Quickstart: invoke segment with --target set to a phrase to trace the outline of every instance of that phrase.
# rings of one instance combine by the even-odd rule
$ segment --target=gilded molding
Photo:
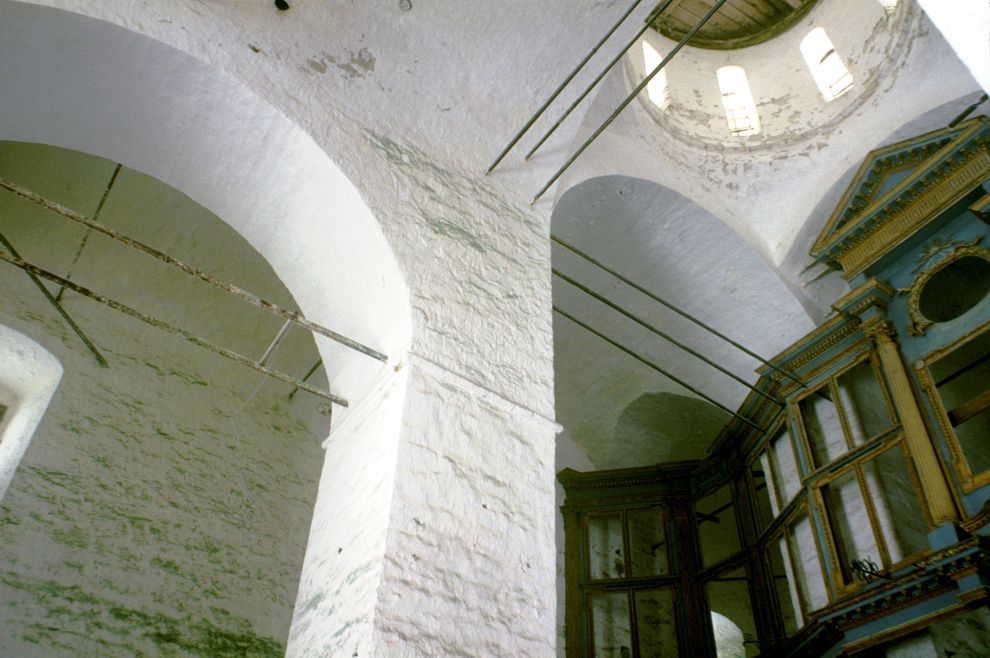
[[[888,386],[902,425],[905,442],[925,492],[925,502],[932,521],[936,525],[944,521],[954,521],[958,519],[955,503],[948,484],[940,467],[940,463],[902,360],[900,352],[893,338],[885,329],[882,322],[877,322],[876,345],[882,368],[885,372]]]
[[[971,468],[962,450],[934,382],[928,369],[928,365],[947,355],[965,344],[978,335],[990,330],[990,322],[983,324],[967,333],[951,345],[928,355],[915,365],[915,370],[924,393],[935,412],[934,416],[950,450],[953,468],[965,493],[970,493],[990,482],[990,469],[976,475]]]
[[[983,506],[979,512],[960,524],[963,530],[969,533],[973,533],[977,530],[987,525],[990,521],[990,499]]]
[[[832,333],[817,343],[810,349],[800,354],[791,360],[785,363],[789,372],[794,373],[804,366],[820,357],[845,339],[859,330],[860,324],[859,319],[854,319],[839,327]],[[776,381],[783,379],[783,375],[775,371],[765,373],[771,378]]]
[[[881,209],[870,223],[848,238],[839,246],[835,257],[843,267],[843,276],[848,279],[858,274],[909,236],[961,198],[964,194],[990,176],[990,154],[984,149],[973,149],[960,161],[936,170],[933,178],[905,192],[904,196],[893,201],[888,208]]]
[[[882,204],[898,191],[896,187],[881,197],[876,193],[889,175],[912,165],[917,167],[951,143],[960,133],[959,129],[946,128],[917,138],[928,141],[913,147],[907,146],[902,142],[873,151],[864,160],[829,220],[811,248],[811,254],[816,255],[826,250],[847,225],[867,211]]]
[[[928,328],[936,323],[925,317],[920,308],[920,299],[925,286],[932,277],[953,262],[965,257],[974,256],[990,261],[990,249],[978,246],[981,237],[967,243],[958,243],[950,253],[931,264],[915,277],[909,289],[908,309],[911,320],[909,331],[912,335],[920,336],[925,334]],[[928,253],[923,256],[925,262],[929,261],[934,254]],[[936,245],[939,251],[943,251],[948,245]]]

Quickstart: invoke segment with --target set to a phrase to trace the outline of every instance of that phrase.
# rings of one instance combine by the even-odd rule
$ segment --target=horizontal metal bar
[[[51,293],[40,279],[32,272],[26,271],[27,275],[74,332],[92,353],[100,366],[105,368],[109,367],[107,360],[63,307],[58,299]],[[19,259],[20,255],[14,247],[4,235],[0,232],[0,242],[12,256]]]
[[[529,160],[536,152],[554,133],[560,126],[612,69],[615,65],[629,50],[651,26],[654,21],[674,0],[665,0],[662,4],[654,9],[643,25],[621,50],[600,72],[579,96],[571,104],[550,128],[530,150],[525,156],[525,160]]]
[[[275,315],[286,319],[357,351],[383,362],[389,360],[386,355],[349,338],[308,320],[299,311],[290,311],[240,288],[220,280],[212,275],[180,261],[149,246],[121,234],[110,227],[91,220],[74,211],[4,178],[0,177],[0,187],[8,190],[22,197],[73,221],[88,227],[113,239],[181,270],[212,285],[253,304]]]
[[[688,33],[684,36],[643,81],[641,81],[615,110],[571,156],[534,197],[531,203],[535,203],[563,174],[573,163],[621,113],[632,101],[695,34],[717,11],[727,0],[717,0],[713,6]]]
[[[348,401],[331,393],[311,386],[291,376],[268,367],[236,352],[214,344],[185,330],[142,313],[130,307],[88,289],[58,275],[45,270],[12,255],[0,252],[0,259],[38,276],[47,279],[79,294],[164,331],[178,336],[205,349],[292,385],[344,407],[348,406]]]
[[[556,236],[551,234],[551,240],[597,267],[646,296],[688,320],[736,348],[773,370],[797,383],[803,388],[807,388],[806,384],[790,373],[781,369],[759,355],[698,319],[614,270],[605,265],[588,254],[568,243]]]
[[[595,335],[644,364],[655,370],[684,388],[721,409],[732,416],[760,431],[765,433],[765,430],[748,419],[738,414],[681,379],[635,352],[627,348],[564,311],[556,306],[552,306],[554,311]]]
[[[643,0],[635,0],[632,4],[604,36],[597,43],[557,88],[502,151],[486,171],[486,175],[491,173],[532,126],[580,71],[636,8]]]
[[[677,347],[733,379],[758,395],[779,405],[784,405],[781,401],[761,391],[731,371],[715,362],[651,324],[603,296],[555,269],[552,269],[552,273],[581,291],[590,296],[655,334],[665,339]]]

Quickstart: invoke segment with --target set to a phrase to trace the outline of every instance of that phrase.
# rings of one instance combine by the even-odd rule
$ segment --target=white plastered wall
[[[225,220],[267,259],[308,318],[389,355],[393,362],[385,365],[318,336],[316,341],[329,374],[331,391],[352,402],[350,409],[335,408],[334,424],[346,422],[348,411],[364,417],[377,412],[389,417],[401,413],[404,385],[400,378],[384,379],[390,395],[366,400],[377,379],[390,372],[410,343],[409,299],[404,279],[373,215],[352,185],[317,144],[284,115],[229,77],[177,50],[110,24],[61,11],[0,1],[0,83],[5,91],[0,106],[0,138],[57,145],[95,154],[156,177],[183,192]],[[334,468],[374,474],[383,479],[386,489],[336,489],[332,500],[317,503],[365,511],[357,550],[373,582],[380,578],[395,458],[372,461],[359,449],[332,464]],[[371,621],[376,592],[374,587],[339,593],[352,612],[362,609],[366,624]],[[316,519],[313,527],[333,544],[344,530]],[[354,442],[365,438],[343,428],[338,440]],[[395,444],[397,428],[393,422],[387,440]],[[328,468],[324,481],[337,472]]]
[[[0,425],[0,501],[4,496],[20,461],[58,386],[63,370],[58,360],[40,345],[23,334],[0,324],[0,403],[7,407]]]
[[[981,0],[956,0],[952,3],[941,0],[917,0],[923,9],[985,91],[990,91],[990,4]]]
[[[13,139],[52,142],[122,161],[177,187],[230,223],[269,260],[307,316],[390,354],[384,367],[320,341],[334,390],[352,401],[351,422],[338,409],[326,459],[345,458],[324,471],[317,513],[336,511],[315,521],[299,596],[321,601],[292,631],[293,655],[359,650],[384,655],[437,655],[453,649],[475,655],[541,655],[553,652],[553,510],[553,444],[549,269],[545,219],[458,159],[465,153],[487,157],[475,142],[501,139],[472,121],[446,122],[449,106],[417,86],[400,87],[409,68],[446,60],[459,72],[469,70],[446,53],[470,45],[474,57],[491,61],[473,33],[450,30],[458,42],[438,41],[428,5],[418,5],[407,25],[364,19],[381,10],[377,5],[300,4],[281,16],[268,4],[113,4],[74,0],[39,2],[98,16],[129,30],[66,13],[4,2],[1,76],[16,98],[0,117],[0,134]],[[370,216],[324,153],[331,153],[385,229],[390,245],[359,221]],[[555,73],[541,69],[515,92],[525,99]],[[394,56],[411,48],[437,51],[432,59]],[[458,11],[456,19],[475,27],[484,23],[474,12]],[[325,50],[338,43],[353,47],[351,61]],[[360,521],[347,527],[335,522],[342,511]],[[478,81],[465,75],[454,86],[473,90]],[[343,475],[353,475],[357,488],[340,487]],[[439,81],[436,71],[420,71],[420,80]],[[355,562],[335,561],[336,556],[361,556]],[[395,50],[387,61],[379,47]],[[568,2],[557,9],[579,12]]]

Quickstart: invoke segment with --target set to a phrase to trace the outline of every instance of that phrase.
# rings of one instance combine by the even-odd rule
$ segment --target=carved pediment
[[[985,117],[976,117],[957,126],[933,132],[870,152],[810,251],[811,255],[842,267],[846,279],[855,276],[942,213],[990,176],[990,121]]]

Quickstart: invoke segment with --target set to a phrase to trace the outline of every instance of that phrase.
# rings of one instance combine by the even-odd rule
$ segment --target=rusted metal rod
[[[121,234],[110,227],[91,220],[74,211],[4,178],[0,177],[0,187],[8,190],[24,198],[111,238],[179,269],[189,274],[255,305],[275,315],[286,319],[357,351],[383,362],[389,360],[386,355],[349,338],[308,320],[299,311],[290,311],[240,288],[220,280],[212,275],[180,261],[149,246]]]
[[[305,383],[315,372],[323,363],[322,359],[318,359],[314,364],[307,372],[302,379]],[[295,386],[288,396],[288,399],[292,399],[298,390]]]
[[[605,130],[664,67],[708,21],[727,0],[716,0],[715,4],[660,62],[649,75],[645,77],[613,112],[575,152],[534,197],[531,203],[535,203],[544,194],[593,142]]]
[[[178,336],[192,343],[226,358],[261,372],[344,407],[348,406],[348,401],[331,393],[311,386],[291,376],[271,368],[231,350],[214,344],[185,330],[142,313],[132,308],[79,285],[58,275],[45,270],[12,255],[0,252],[0,260],[5,261],[39,277],[47,279],[70,290],[159,329]]]
[[[784,405],[781,401],[761,391],[731,371],[708,358],[670,335],[596,292],[557,270],[553,268],[551,272],[566,282],[655,334],[663,338],[677,347],[731,378],[744,386],[758,395],[779,405]]]
[[[111,191],[122,169],[122,164],[118,163],[115,168],[101,197],[93,216],[93,221],[98,221],[101,213],[105,205]],[[71,279],[75,268],[85,248],[92,233],[92,229],[88,228],[83,236],[79,246],[73,258],[66,271],[66,278]],[[56,295],[56,299],[61,300],[64,291],[61,287]]]
[[[63,307],[58,299],[53,295],[39,278],[29,270],[25,272],[55,309],[91,352],[100,366],[105,368],[109,367],[106,359]],[[20,259],[20,255],[14,247],[4,235],[0,233],[0,242],[12,257]]]
[[[615,65],[635,44],[650,27],[653,21],[671,4],[673,0],[665,0],[661,5],[654,9],[641,28],[626,44],[620,52],[609,62],[589,85],[565,111],[525,156],[526,161],[530,159],[588,95],[612,69]]]
[[[605,265],[593,257],[556,236],[551,234],[551,240],[641,293],[743,352],[773,370],[797,383],[803,388],[807,388],[806,384],[792,374],[776,366],[756,353],[683,310],[652,292],[637,283]]]
[[[283,339],[286,333],[292,324],[290,320],[286,320],[274,338],[271,342],[258,362],[263,365],[268,364],[266,363]]]
[[[555,100],[563,90],[586,65],[597,52],[643,0],[635,0],[632,4],[604,36],[598,42],[550,96],[502,151],[486,171],[486,175],[491,173],[511,150]]]
[[[948,127],[954,127],[960,123],[973,113],[981,104],[987,101],[990,97],[985,92],[979,99],[964,110],[949,123]]]
[[[644,357],[608,337],[554,305],[553,310],[593,334],[646,365],[698,396],[714,405],[734,417],[760,431],[765,433],[765,430],[743,416],[738,414],[666,370],[655,364]]]

